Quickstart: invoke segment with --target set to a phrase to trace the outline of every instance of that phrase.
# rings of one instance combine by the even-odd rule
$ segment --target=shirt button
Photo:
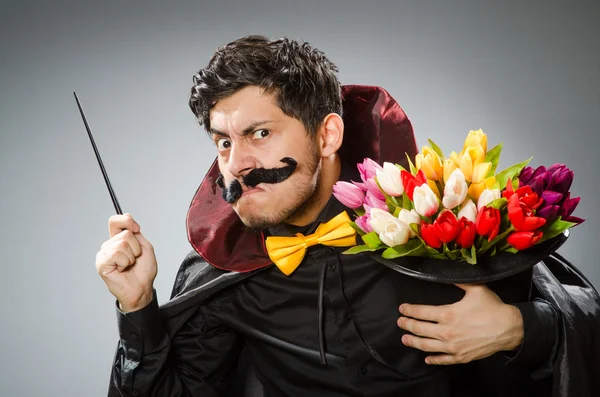
[[[136,390],[133,390],[132,392],[132,396],[137,397],[139,394],[140,393]]]
[[[331,271],[335,271],[337,267],[335,264],[330,264],[328,267],[329,270]]]
[[[360,368],[360,372],[362,375],[366,375],[368,371],[366,367],[365,368],[364,366]]]
[[[133,333],[132,337],[133,337],[134,340],[138,340],[139,339],[139,335],[137,333]]]
[[[350,313],[346,312],[345,314],[344,312],[344,320],[348,321],[352,318]]]

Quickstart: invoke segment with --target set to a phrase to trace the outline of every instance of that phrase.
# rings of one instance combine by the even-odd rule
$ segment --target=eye
[[[225,150],[230,148],[231,147],[231,143],[229,139],[223,138],[219,139],[218,139],[216,143],[218,149],[221,150]]]
[[[266,129],[262,129],[255,131],[253,134],[253,139],[262,139],[270,135],[270,131]]]

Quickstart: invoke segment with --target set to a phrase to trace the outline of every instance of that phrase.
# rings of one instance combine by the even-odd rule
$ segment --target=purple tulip
[[[584,222],[584,219],[577,217],[571,215],[579,203],[580,201],[580,197],[570,199],[570,193],[568,193],[565,199],[562,204],[559,214],[563,220],[580,224]]]
[[[349,208],[354,209],[361,207],[363,204],[365,199],[365,195],[363,191],[358,187],[351,183],[343,181],[339,181],[334,184],[333,189],[333,194],[339,202]]]
[[[528,185],[539,196],[543,199],[543,203],[535,213],[550,222],[560,215],[563,220],[578,223],[582,223],[583,219],[571,216],[572,213],[579,202],[579,198],[571,199],[569,191],[573,181],[574,173],[566,165],[557,163],[548,168],[541,166],[535,169],[531,167],[525,167],[521,172],[519,176],[519,186]]]

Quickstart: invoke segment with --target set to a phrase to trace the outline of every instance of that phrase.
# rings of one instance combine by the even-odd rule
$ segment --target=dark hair
[[[273,94],[278,105],[285,114],[302,122],[309,133],[315,134],[326,115],[332,113],[342,114],[341,95],[341,87],[336,75],[337,68],[323,53],[307,44],[285,38],[271,40],[266,37],[254,35],[241,38],[218,48],[206,67],[198,72],[193,78],[189,106],[202,126],[210,131],[209,111],[219,100],[229,96],[246,86],[259,86],[269,93]]]

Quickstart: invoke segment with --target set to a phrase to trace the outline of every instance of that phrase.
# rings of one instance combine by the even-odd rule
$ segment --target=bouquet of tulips
[[[541,166],[535,169],[527,166],[532,158],[495,173],[502,149],[502,143],[487,151],[487,135],[481,130],[469,132],[460,153],[453,152],[446,158],[441,149],[431,140],[416,157],[414,163],[408,157],[409,171],[399,165],[386,162],[381,166],[367,157],[358,167],[362,182],[337,182],[332,192],[340,202],[355,211],[357,217],[351,224],[361,236],[363,243],[346,250],[346,254],[381,250],[384,258],[391,259],[403,256],[426,256],[441,259],[464,260],[473,265],[479,259],[502,252],[519,252],[554,237],[584,220],[571,215],[581,199],[571,198],[570,190],[574,172],[561,163],[547,168]]]

